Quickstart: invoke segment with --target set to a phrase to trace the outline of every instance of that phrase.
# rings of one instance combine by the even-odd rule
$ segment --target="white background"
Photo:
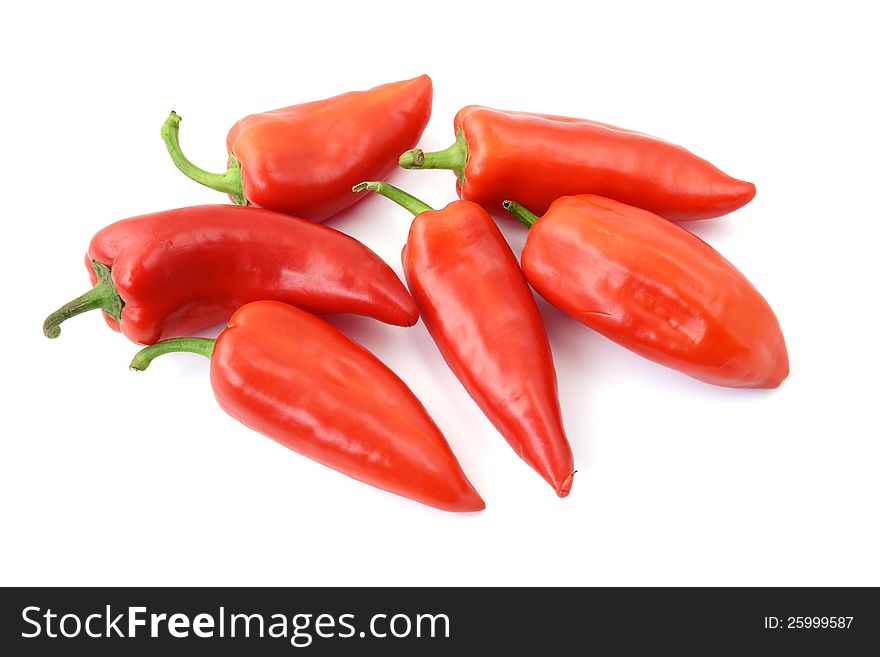
[[[878,279],[880,155],[876,24],[864,11],[871,3],[645,3],[543,2],[525,3],[149,3],[15,3],[5,10],[2,50],[3,312],[3,426],[0,454],[0,584],[245,585],[439,584],[444,585],[841,585],[880,584],[878,507]],[[68,322],[56,342],[41,336],[44,315],[88,287],[81,257],[93,232],[116,219],[178,206],[225,201],[222,196],[187,180],[169,163],[158,129],[172,107],[184,117],[180,138],[189,158],[208,169],[223,169],[225,131],[242,115],[409,77],[431,74],[435,87],[434,115],[421,143],[431,149],[451,144],[453,112],[466,103],[596,118],[679,142],[734,175],[756,182],[759,194],[750,205],[725,218],[690,227],[740,267],[774,306],[786,335],[792,366],[790,379],[776,392],[713,388],[634,356],[540,302],[556,356],[563,412],[579,470],[570,498],[562,500],[508,448],[445,366],[422,325],[406,330],[359,318],[337,317],[332,322],[385,360],[424,401],[489,506],[481,515],[448,515],[351,481],[239,425],[216,406],[208,380],[208,362],[193,355],[167,356],[142,375],[126,369],[137,347],[107,328],[97,312]],[[331,223],[377,250],[397,271],[410,216],[386,200],[374,196]],[[392,180],[436,207],[454,199],[453,176],[446,172],[398,172]],[[509,222],[502,229],[518,254],[526,231]]]

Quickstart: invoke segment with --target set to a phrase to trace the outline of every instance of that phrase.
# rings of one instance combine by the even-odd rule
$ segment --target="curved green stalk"
[[[464,172],[468,157],[468,147],[467,142],[461,129],[459,129],[456,136],[456,142],[451,146],[443,150],[434,152],[425,152],[421,149],[415,148],[405,152],[399,157],[399,164],[402,168],[411,169],[446,169],[455,171],[460,185],[464,182]]]
[[[366,190],[373,191],[388,198],[407,210],[411,212],[414,216],[426,211],[430,211],[434,208],[432,208],[417,198],[398,188],[388,183],[380,181],[375,181],[371,182],[361,182],[353,187],[352,191],[357,193]]]
[[[173,352],[186,352],[199,354],[210,359],[216,339],[192,337],[182,337],[164,340],[144,348],[135,355],[130,365],[131,369],[137,371],[145,371],[156,357]]]
[[[182,118],[173,111],[162,125],[161,135],[170,156],[177,168],[189,178],[212,189],[228,194],[237,205],[246,206],[247,202],[243,192],[241,173],[238,161],[230,153],[229,160],[229,167],[225,173],[211,173],[200,168],[191,162],[184,156],[179,143],[179,125]]]
[[[539,218],[539,217],[521,205],[512,200],[506,200],[502,203],[504,209],[511,213],[515,218],[527,227],[531,227]]]
[[[43,323],[43,331],[46,337],[53,339],[58,337],[61,331],[60,324],[71,317],[96,309],[101,309],[117,321],[121,321],[121,314],[124,304],[113,283],[110,269],[93,259],[91,263],[97,277],[97,282],[91,290],[64,305],[46,318]]]

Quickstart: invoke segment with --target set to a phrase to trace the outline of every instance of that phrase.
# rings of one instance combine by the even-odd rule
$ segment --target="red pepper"
[[[237,310],[216,341],[204,338],[174,338],[144,348],[132,361],[131,368],[144,371],[155,357],[171,351],[191,351],[211,358],[210,379],[218,403],[233,418],[297,452],[360,481],[447,511],[465,512],[482,510],[485,504],[466,477],[440,430],[408,387],[376,357],[325,322],[299,309],[272,300],[248,304]]]
[[[518,455],[548,482],[561,498],[570,492],[574,471],[572,452],[564,432],[557,392],[557,381],[548,338],[533,297],[514,256],[494,222],[478,204],[457,200],[438,212],[399,189],[381,181],[356,185],[355,191],[369,189],[390,198],[415,215],[402,256],[406,279],[426,326],[451,370]]]
[[[327,99],[247,116],[236,123],[227,135],[228,169],[225,173],[209,173],[195,166],[182,153],[178,140],[180,117],[173,111],[162,127],[162,135],[174,164],[188,177],[213,189],[227,193],[236,204],[264,207],[321,223],[359,200],[349,190],[360,180],[386,177],[395,169],[399,153],[417,143],[430,117],[432,102],[432,82],[426,74],[413,79],[382,85],[366,91],[350,92]]]
[[[527,280],[545,299],[580,322],[642,356],[710,383],[723,386],[750,388],[776,388],[788,376],[789,366],[785,342],[776,316],[764,298],[734,266],[694,234],[647,211],[592,194],[559,198],[540,219],[514,201],[503,205],[530,229],[520,260]]]
[[[164,337],[184,335],[227,320],[235,309],[250,301],[272,299],[288,302],[317,313],[347,312],[369,316],[392,325],[412,326],[418,319],[417,307],[399,279],[382,259],[354,238],[328,227],[267,210],[226,205],[212,205],[169,210],[119,221],[99,231],[92,240],[85,259],[94,288],[47,317],[42,329],[49,338],[57,337],[63,320],[89,310],[102,309],[109,325],[137,343],[150,344]]]
[[[460,198],[475,201],[494,213],[506,198],[515,198],[539,214],[545,212],[553,201],[562,196],[589,193],[596,194],[649,210],[673,221],[707,219],[728,213],[748,203],[755,195],[755,185],[729,177],[713,165],[681,147],[644,134],[593,121],[555,116],[496,110],[478,106],[466,106],[455,117],[456,144],[443,151],[428,154],[417,148],[400,156],[400,166],[412,169],[442,168],[454,170],[458,176],[457,189]]]

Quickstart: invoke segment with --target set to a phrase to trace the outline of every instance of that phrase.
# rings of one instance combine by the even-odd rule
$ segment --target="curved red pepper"
[[[790,373],[784,338],[777,319],[767,302],[739,271],[710,246],[690,232],[647,211],[591,194],[559,198],[540,219],[517,204],[509,201],[504,204],[518,219],[531,226],[520,260],[527,280],[545,299],[580,322],[642,356],[714,385],[750,388],[776,388]]]
[[[548,338],[534,299],[513,254],[494,222],[478,204],[459,200],[436,212],[420,201],[387,183],[371,182],[355,186],[355,191],[369,189],[391,198],[415,214],[402,255],[407,283],[427,328],[451,370],[516,453],[552,486],[561,498],[569,494],[574,472],[572,452],[563,428],[557,392],[557,380]]]
[[[299,453],[365,483],[446,511],[468,512],[484,509],[484,502],[463,473],[446,440],[411,390],[382,362],[329,324],[302,310],[278,302],[264,301],[248,304],[237,310],[218,339],[180,338],[160,342],[142,350],[132,362],[132,369],[144,370],[157,355],[173,351],[191,351],[211,358],[210,379],[218,403],[233,418]]]
[[[356,202],[359,198],[351,194],[351,187],[361,180],[386,177],[395,169],[400,152],[417,143],[431,115],[432,83],[427,74],[413,79],[383,85],[364,91],[351,92],[326,99],[247,116],[236,123],[226,136],[230,168],[223,174],[209,173],[193,165],[182,153],[178,141],[179,116],[173,111],[162,127],[162,135],[174,163],[187,176],[213,189],[226,192],[236,204],[264,207],[321,223]]]
[[[287,302],[318,313],[346,312],[369,316],[392,325],[411,326],[418,321],[416,305],[395,273],[380,257],[352,237],[328,227],[267,210],[226,205],[207,205],[164,211],[121,220],[99,231],[92,239],[85,260],[94,288],[49,316],[43,326],[47,337],[58,337],[60,322],[79,313],[101,307],[110,326],[137,343],[150,344],[164,337],[184,335],[227,320],[235,309],[250,301],[272,299]]]
[[[478,106],[466,106],[455,117],[456,144],[442,152],[426,153],[416,148],[400,157],[401,166],[412,169],[445,168],[454,170],[458,176],[457,190],[460,197],[479,203],[492,212],[497,211],[505,199],[514,198],[540,215],[560,196],[589,193],[596,194],[649,210],[673,221],[707,219],[728,213],[748,203],[755,195],[754,184],[732,178],[708,162],[681,147],[647,135],[588,120],[539,114],[495,110]]]

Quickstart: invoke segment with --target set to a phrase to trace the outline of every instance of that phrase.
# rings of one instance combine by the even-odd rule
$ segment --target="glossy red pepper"
[[[383,85],[364,91],[351,92],[326,99],[247,116],[236,123],[227,135],[228,169],[225,173],[209,173],[195,166],[182,153],[178,140],[180,117],[173,111],[162,127],[162,135],[174,164],[188,177],[213,189],[227,193],[236,204],[264,207],[321,223],[359,200],[350,191],[353,185],[364,179],[385,178],[395,169],[400,152],[416,145],[430,117],[432,104],[432,82],[426,74],[413,79]]]
[[[706,219],[726,214],[748,203],[755,195],[754,184],[732,178],[708,162],[681,147],[644,134],[593,121],[565,117],[496,110],[478,106],[466,106],[455,117],[456,144],[444,151],[429,153],[416,149],[404,153],[399,160],[402,167],[413,169],[441,168],[453,170],[458,176],[457,190],[460,197],[479,203],[492,212],[498,212],[504,199],[514,198],[539,214],[545,212],[553,201],[562,196],[588,193],[597,194],[648,210],[674,221]]]
[[[438,211],[383,181],[356,185],[355,191],[369,189],[390,198],[415,214],[402,255],[406,279],[426,326],[451,370],[517,454],[548,482],[561,498],[570,492],[574,471],[572,452],[563,428],[557,392],[557,379],[547,335],[533,297],[514,256],[494,222],[478,204],[459,200]]]
[[[504,206],[530,228],[520,261],[527,280],[546,300],[587,326],[644,357],[715,385],[748,388],[776,388],[789,373],[788,355],[780,325],[770,306],[743,274],[700,238],[648,211],[592,194],[559,198],[540,219],[517,203],[507,201]]]
[[[164,211],[121,220],[99,231],[92,239],[85,259],[94,288],[47,317],[42,329],[49,338],[57,337],[63,320],[89,310],[102,309],[109,325],[137,343],[150,344],[164,337],[184,335],[227,320],[235,309],[250,301],[272,299],[287,302],[318,313],[348,312],[368,316],[393,325],[410,326],[418,321],[416,305],[395,273],[380,257],[352,237],[328,227],[267,210],[226,205],[207,205]]]
[[[299,453],[365,483],[446,511],[468,512],[484,509],[484,502],[463,473],[446,440],[411,390],[381,361],[333,327],[305,311],[278,302],[265,301],[248,304],[236,311],[216,341],[204,338],[176,338],[153,344],[137,354],[130,367],[144,371],[155,357],[171,351],[190,351],[211,358],[210,379],[218,403],[233,418]]]

